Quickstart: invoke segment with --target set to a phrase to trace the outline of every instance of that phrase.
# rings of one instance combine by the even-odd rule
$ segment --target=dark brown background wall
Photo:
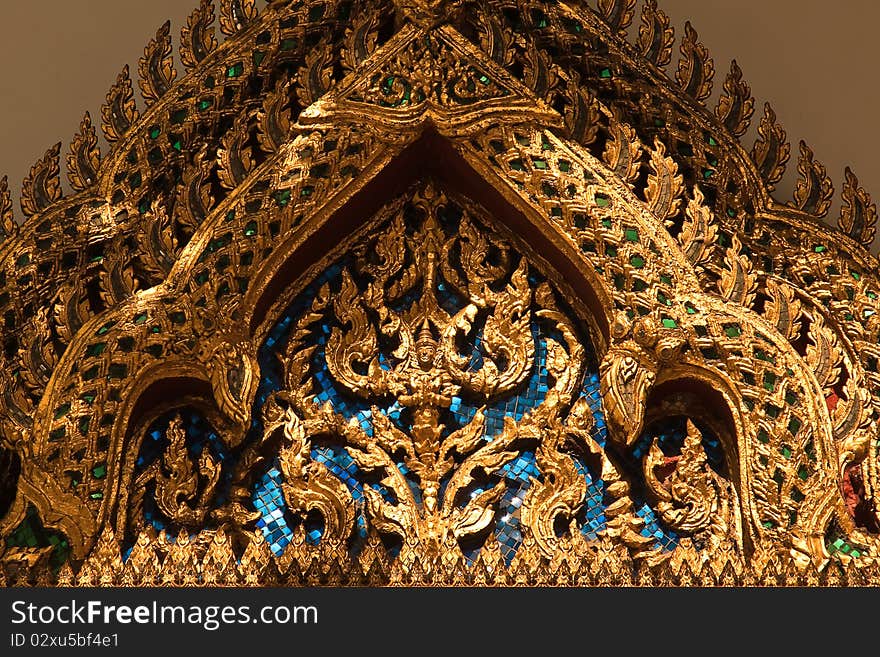
[[[867,189],[880,198],[880,129],[877,119],[880,103],[880,43],[876,35],[880,4],[870,0],[660,0],[659,5],[669,14],[679,36],[689,18],[713,54],[716,65],[716,97],[731,58],[737,59],[760,105],[770,99],[789,135],[796,158],[798,139],[805,139],[828,168],[839,189],[844,166],[851,165]],[[0,0],[0,176],[8,173],[15,196],[32,163],[52,144],[63,139],[66,148],[87,108],[96,119],[106,91],[126,62],[136,71],[137,60],[147,42],[166,18],[171,18],[175,34],[198,0]],[[793,163],[776,196],[783,200],[790,198],[796,176]]]

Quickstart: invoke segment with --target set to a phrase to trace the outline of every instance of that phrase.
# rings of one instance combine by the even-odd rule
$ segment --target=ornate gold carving
[[[218,168],[218,175],[221,185],[228,189],[234,189],[244,180],[255,165],[251,147],[249,142],[250,136],[246,117],[242,116],[236,122],[231,129],[222,137],[220,147],[217,152]]]
[[[686,437],[679,457],[671,460],[663,454],[655,438],[648,453],[644,457],[643,469],[647,486],[657,501],[658,512],[666,523],[682,534],[693,535],[714,528],[716,535],[724,536],[727,531],[727,521],[721,512],[722,501],[722,490],[717,477],[708,466],[700,432],[692,422],[688,419]],[[671,472],[662,480],[658,477],[658,470],[666,469],[673,465]]]
[[[773,190],[773,185],[781,179],[790,156],[790,145],[787,141],[785,130],[776,121],[776,115],[769,103],[765,103],[764,115],[758,128],[759,138],[752,149],[752,158],[767,184],[769,189]]]
[[[682,177],[678,170],[678,166],[672,158],[666,156],[665,148],[662,142],[655,139],[654,148],[651,153],[649,164],[651,171],[648,176],[645,192],[647,201],[650,208],[661,220],[669,220],[678,215],[680,211],[684,189]]]
[[[404,27],[384,49],[382,58],[373,57],[362,65],[357,76],[350,76],[318,102],[311,105],[300,114],[300,123],[317,124],[329,120],[346,120],[345,117],[368,116],[374,121],[397,130],[407,127],[419,127],[429,120],[446,131],[474,130],[492,120],[508,120],[514,111],[555,124],[561,124],[560,116],[527,91],[527,86],[540,86],[547,92],[555,83],[555,78],[541,52],[532,52],[523,84],[485,57],[452,29],[444,26],[426,33],[411,27]],[[326,90],[326,49],[318,49],[307,59],[298,90],[304,105],[311,103]]]
[[[740,254],[741,246],[739,239],[735,236],[731,247],[727,250],[724,263],[725,268],[719,281],[719,290],[722,297],[730,302],[746,307],[750,307],[754,300],[757,288],[757,278],[752,269],[752,263],[748,258]]]
[[[625,33],[632,21],[635,11],[636,0],[599,0],[598,7],[600,15],[606,22],[612,30],[622,33]]]
[[[304,421],[288,413],[285,428],[287,447],[281,463],[299,484],[284,489],[295,509],[320,509],[335,541],[345,539],[352,529],[351,498],[343,486],[329,482],[321,465],[304,465],[308,435],[327,433],[342,438],[359,468],[375,473],[394,494],[395,504],[365,486],[369,521],[380,531],[438,546],[483,532],[493,520],[504,485],[499,483],[460,501],[480,477],[489,477],[517,455],[516,441],[541,439],[539,460],[549,468],[546,483],[524,500],[523,518],[548,553],[556,539],[551,527],[558,514],[574,515],[586,492],[568,457],[558,453],[566,433],[561,417],[577,386],[583,351],[570,321],[557,309],[550,286],[543,285],[533,292],[527,282],[528,264],[497,239],[491,245],[466,211],[456,234],[449,237],[439,223],[439,211],[450,203],[445,195],[428,185],[412,202],[426,217],[411,238],[404,239],[408,229],[398,209],[385,230],[357,249],[357,268],[344,270],[341,289],[332,298],[326,288],[318,295],[296,336],[307,339],[309,325],[331,311],[345,329],[334,328],[327,342],[327,368],[337,382],[356,396],[372,399],[391,394],[413,414],[411,431],[400,429],[373,405],[371,432],[308,400],[311,383],[305,372],[314,350],[294,339],[288,348],[289,399]],[[517,422],[507,417],[501,434],[486,442],[483,410],[478,410],[472,421],[444,437],[441,413],[457,395],[468,394],[485,401],[509,394],[523,383],[535,360],[531,323],[538,318],[553,323],[564,341],[547,338],[547,369],[556,383],[543,403]],[[459,345],[479,329],[483,364],[474,372]],[[436,296],[440,284],[450,286],[468,302],[456,313],[446,311]],[[419,481],[419,498],[415,497],[391,456],[399,453]],[[411,309],[393,310],[406,295],[422,291]],[[571,411],[570,422],[583,425],[587,411],[583,403]],[[391,352],[379,348],[385,339],[397,345]],[[581,426],[571,431],[583,435],[589,427]],[[367,277],[366,289],[354,281]]]
[[[819,217],[826,216],[830,207],[834,192],[833,184],[827,175],[825,167],[815,159],[813,152],[804,141],[800,141],[800,156],[798,166],[799,179],[794,194],[794,203],[799,209]]]
[[[754,99],[751,94],[750,86],[743,79],[743,73],[734,59],[731,63],[731,69],[724,83],[724,91],[718,102],[715,113],[718,118],[734,136],[740,137],[747,132],[754,112]]]
[[[257,116],[258,131],[257,135],[261,149],[267,153],[274,153],[278,151],[290,136],[291,126],[289,100],[289,81],[281,81],[273,92],[267,94],[262,107]]]
[[[60,180],[60,165],[59,161],[61,144],[60,142],[47,151],[43,157],[32,167],[22,186],[21,205],[23,213],[28,217],[37,214],[48,207],[53,203],[61,199],[62,195]]]
[[[616,174],[629,183],[633,183],[638,176],[643,148],[639,141],[633,128],[615,119],[612,119],[610,137],[607,141],[605,150],[603,154],[603,159]]]
[[[676,82],[685,93],[699,101],[705,100],[711,95],[714,72],[714,63],[708,52],[707,48],[700,42],[696,31],[689,22],[685,23],[685,35],[681,45],[681,52],[682,56],[676,76]]]
[[[305,64],[299,69],[297,92],[300,104],[304,107],[311,105],[324,95],[330,89],[332,74],[332,52],[325,43],[311,51],[305,58]]]
[[[572,139],[585,146],[593,143],[598,136],[600,114],[598,104],[585,87],[581,86],[579,75],[575,73],[568,82],[565,93],[568,104],[565,114],[566,127]]]
[[[715,66],[689,24],[674,80],[664,75],[674,41],[669,21],[653,0],[645,1],[635,49],[625,45],[633,0],[600,1],[600,21],[583,6],[518,3],[519,22],[505,19],[513,5],[490,1],[473,10],[457,2],[368,2],[348,17],[303,3],[271,3],[261,14],[252,0],[219,3],[222,46],[213,35],[215,4],[202,0],[182,32],[181,58],[188,74],[176,79],[167,24],[147,47],[138,72],[147,107],[140,117],[126,67],[102,106],[102,128],[112,148],[102,160],[88,114],[66,157],[73,196],[61,198],[59,147],[36,164],[21,196],[26,222],[16,225],[6,179],[0,182],[3,442],[23,463],[16,498],[0,524],[5,538],[32,504],[47,528],[64,533],[82,567],[66,566],[55,579],[39,550],[7,549],[0,578],[75,584],[309,583],[626,584],[877,582],[879,456],[874,444],[880,395],[880,303],[876,260],[866,248],[875,237],[876,209],[850,170],[846,171],[839,236],[809,218],[828,213],[833,187],[823,167],[802,143],[793,205],[782,207],[769,197],[791,154],[784,131],[767,105],[750,158],[737,143],[751,121],[755,101],[734,62],[715,111],[700,105],[710,95]],[[320,241],[361,213],[355,202],[377,206],[409,185],[409,177],[438,180],[418,197],[415,220],[392,202],[372,238],[362,232],[339,289],[318,294],[283,357],[287,387],[263,404],[264,435],[248,438],[260,374],[255,354],[280,290]],[[171,422],[168,447],[146,474],[135,470],[137,438],[157,415],[191,403],[208,411],[223,446],[237,454],[227,499],[217,508],[218,461],[189,455],[179,422]],[[642,469],[627,460],[651,423],[670,410],[706,423],[722,444],[729,482],[710,468],[691,425],[680,456],[662,457],[655,446]],[[282,557],[271,557],[250,503],[255,475],[276,458],[289,515],[300,523]],[[509,565],[492,533],[503,488],[500,474],[528,445],[539,473],[521,501],[522,543]],[[486,440],[489,405],[524,386],[535,360],[534,322],[546,328],[547,397]],[[338,320],[326,342],[327,368],[337,385],[369,407],[371,432],[310,396],[318,317]],[[585,366],[583,335],[575,326],[589,326],[600,364],[600,397],[611,443],[607,450],[594,438],[601,425],[575,391]],[[360,501],[311,454],[329,440],[347,449],[361,471],[378,482]],[[588,503],[583,462],[602,471],[606,525],[589,541],[577,526]],[[648,536],[636,492],[647,490],[662,524],[689,535],[665,552]],[[147,494],[183,534],[145,531],[138,509]],[[450,426],[451,399],[461,393],[485,405],[463,426]],[[452,313],[439,302],[433,285],[442,279],[464,302]],[[440,207],[461,202],[466,219],[455,231],[439,219]],[[169,380],[195,394],[150,406]],[[318,514],[325,530],[317,547],[306,542],[304,523]],[[392,560],[378,533],[402,536],[401,554]],[[355,525],[368,524],[360,554],[348,552]],[[480,334],[481,367],[471,366],[466,343]],[[398,424],[384,411],[393,400],[413,421]],[[461,186],[496,217],[450,192]],[[493,225],[521,233],[518,250]],[[116,540],[137,541],[124,564]],[[553,273],[546,282],[529,277],[537,270]],[[658,402],[672,390],[678,406]]]
[[[694,198],[688,202],[685,214],[685,219],[679,238],[683,250],[688,261],[696,267],[704,267],[712,258],[718,230],[717,225],[712,222],[711,210],[704,203],[704,197],[699,187],[694,187]]]
[[[92,124],[90,114],[86,112],[80,126],[80,130],[72,142],[67,160],[68,178],[72,188],[78,191],[86,189],[97,182],[97,172],[100,165],[100,151],[96,131]]]
[[[139,61],[140,86],[144,100],[148,107],[156,102],[170,89],[177,75],[174,65],[170,33],[170,21],[166,21],[158,30],[155,38],[147,45],[143,56]]]
[[[380,18],[377,12],[370,12],[354,18],[351,26],[346,30],[345,39],[345,45],[342,55],[342,66],[348,72],[352,72],[363,62],[367,60],[375,51],[377,47],[378,31],[380,24]]]
[[[146,486],[151,483],[155,486],[154,498],[159,509],[173,522],[181,526],[198,527],[204,523],[210,509],[209,504],[220,478],[220,466],[207,450],[202,451],[196,467],[193,463],[186,445],[186,433],[182,426],[181,420],[178,415],[171,422],[167,431],[169,445],[160,463],[156,462],[142,473],[134,483],[135,492],[130,515],[130,524],[135,524],[141,508]]]
[[[18,231],[18,224],[14,221],[13,205],[8,184],[8,179],[5,175],[0,181],[0,244],[15,236]]]
[[[658,67],[664,67],[669,64],[674,43],[674,31],[666,14],[658,8],[656,0],[646,0],[643,6],[638,38],[638,47],[642,56]]]
[[[180,49],[181,61],[188,70],[195,68],[203,60],[217,48],[218,44],[215,34],[215,6],[213,0],[200,0],[200,5],[194,9],[188,18],[187,25],[181,30]]]
[[[242,30],[251,24],[257,18],[258,12],[255,0],[220,0],[220,28],[222,33],[227,36],[231,36]]]
[[[111,144],[123,138],[133,123],[138,119],[139,115],[136,105],[130,77],[128,64],[126,65],[118,77],[116,82],[108,93],[105,103],[102,107],[102,126],[105,137]]]
[[[838,228],[861,244],[870,245],[873,241],[876,234],[877,214],[876,206],[869,195],[859,184],[858,179],[847,166],[845,173],[845,183],[843,189],[843,203],[842,214],[838,221]]]

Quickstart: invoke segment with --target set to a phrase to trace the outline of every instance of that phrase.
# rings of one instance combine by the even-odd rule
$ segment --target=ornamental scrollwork
[[[0,535],[0,579],[82,584],[296,583],[627,584],[878,582],[880,456],[876,438],[880,396],[880,290],[870,246],[876,237],[877,207],[855,174],[847,168],[836,229],[818,222],[833,206],[834,184],[809,146],[800,144],[795,195],[787,205],[772,195],[792,156],[787,132],[766,102],[753,145],[744,143],[758,105],[742,69],[733,61],[714,109],[708,106],[717,66],[693,25],[684,26],[676,70],[667,71],[677,41],[669,19],[654,0],[644,1],[637,38],[630,44],[634,0],[601,0],[595,8],[530,0],[339,0],[268,3],[202,0],[182,28],[178,69],[170,24],[161,25],[135,67],[123,67],[95,121],[86,113],[67,152],[56,144],[32,167],[21,192],[22,225],[16,221],[9,183],[0,178]],[[98,123],[109,147],[98,148]],[[60,183],[65,164],[71,195]]]
[[[308,460],[310,440],[331,438],[341,442],[359,468],[379,480],[386,493],[364,486],[366,518],[377,530],[438,547],[452,538],[461,542],[493,525],[505,482],[489,480],[518,455],[522,444],[539,443],[537,458],[544,479],[522,499],[522,520],[549,554],[557,540],[552,526],[559,516],[570,522],[583,503],[587,486],[565,449],[589,436],[593,420],[584,399],[575,402],[586,355],[579,330],[559,305],[558,295],[547,282],[535,284],[535,269],[503,240],[489,237],[472,210],[460,208],[433,185],[422,188],[404,208],[396,205],[380,230],[371,232],[355,249],[355,262],[341,272],[339,290],[323,286],[295,328],[286,353],[286,389],[269,399],[264,414],[277,419],[270,426],[283,425],[285,440],[280,459],[285,479],[284,494],[290,508],[305,512],[317,508],[324,518],[326,535],[337,541],[347,539],[353,529],[352,495],[320,465]],[[310,374],[315,362],[314,332],[320,323],[333,325],[323,350],[327,371],[340,389],[370,405],[360,422],[340,415],[329,403],[318,404]],[[541,366],[547,381],[542,400],[516,420],[505,416],[494,436],[488,433],[487,405],[515,394],[535,372]],[[539,326],[553,335],[541,336],[544,363],[535,364]],[[463,402],[474,408],[467,421],[455,417]],[[395,399],[391,413],[378,405],[384,400]]]

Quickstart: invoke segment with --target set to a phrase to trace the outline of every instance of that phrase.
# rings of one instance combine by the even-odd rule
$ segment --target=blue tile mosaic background
[[[283,389],[283,370],[279,357],[283,353],[293,325],[308,310],[321,287],[329,283],[332,292],[339,289],[343,269],[352,263],[344,260],[325,271],[295,299],[270,332],[259,352],[261,378],[254,406],[250,440],[257,440],[263,432],[261,409],[270,393]],[[520,511],[525,495],[534,480],[542,480],[533,451],[523,451],[482,486],[491,487],[503,479],[505,486],[493,530],[506,560],[510,561],[521,544]],[[485,440],[490,441],[500,433],[506,416],[519,420],[543,401],[549,385],[546,367],[547,338],[561,339],[537,319],[532,325],[532,336],[535,342],[535,363],[528,380],[516,393],[495,401],[487,407]],[[293,536],[292,517],[287,513],[282,491],[282,477],[276,460],[263,472],[253,489],[253,506],[262,515],[257,523],[274,553],[281,555]],[[373,432],[370,404],[349,394],[335,383],[325,363],[325,347],[334,327],[329,322],[313,326],[317,345],[312,362],[315,399],[320,405],[329,402],[335,411],[348,419],[355,418],[369,435]],[[393,499],[381,484],[368,481],[342,445],[323,444],[314,446],[311,456],[346,484],[358,506],[356,532],[351,549],[356,552],[366,536],[367,521],[364,511],[364,485],[372,486],[388,499]],[[587,501],[576,519],[581,532],[589,539],[596,539],[606,526],[605,509],[609,502],[606,498],[604,481],[585,462],[572,455],[579,471],[588,483]],[[599,390],[599,377],[594,355],[590,356],[580,395],[587,400],[595,421],[593,437],[600,446],[606,445],[607,433]],[[226,459],[224,473],[234,458],[224,452],[222,444],[210,426],[196,413],[190,412],[185,417],[192,454],[208,447],[221,460]],[[645,520],[644,535],[654,538],[657,546],[670,550],[677,544],[677,536],[661,525],[648,503],[636,500],[637,513]],[[455,397],[444,419],[447,434],[471,421],[479,407],[476,401],[464,397]],[[160,455],[168,441],[164,437],[169,417],[153,426],[141,454],[138,467],[144,467]],[[671,449],[683,440],[682,424],[651,428],[660,432],[662,444]],[[460,309],[464,303],[441,282],[437,288],[438,301],[450,314]],[[408,430],[405,408],[391,400],[381,411],[403,430]],[[483,357],[481,334],[478,330],[473,337],[470,367],[474,370],[481,368]],[[323,529],[319,518],[306,522],[306,539],[314,545],[320,541]],[[407,478],[418,503],[421,495],[417,480],[402,463],[397,466]],[[638,461],[652,439],[647,432],[633,452],[633,464]],[[722,459],[718,441],[706,440],[710,461]],[[147,519],[158,529],[165,527],[162,518],[151,508]],[[401,301],[397,310],[405,309],[415,301],[415,294]],[[466,549],[466,555],[473,560],[480,548]],[[474,486],[468,493],[474,497],[484,489]],[[536,286],[539,280],[532,274],[531,283]]]

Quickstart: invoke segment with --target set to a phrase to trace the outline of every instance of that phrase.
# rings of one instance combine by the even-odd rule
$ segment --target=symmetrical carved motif
[[[35,164],[21,191],[24,224],[16,224],[8,183],[0,180],[0,385],[2,577],[66,583],[654,583],[804,583],[877,582],[880,544],[878,411],[880,407],[880,283],[870,246],[876,237],[877,208],[854,174],[847,169],[837,229],[817,222],[832,207],[833,183],[808,146],[801,142],[795,198],[785,206],[770,196],[792,155],[785,131],[766,103],[754,146],[739,143],[754,118],[755,100],[740,68],[732,62],[716,107],[707,109],[716,66],[691,24],[686,24],[677,71],[666,75],[676,41],[668,18],[653,0],[644,1],[636,44],[626,42],[637,8],[634,0],[600,0],[595,7],[523,0],[338,0],[270,3],[262,12],[252,0],[201,1],[181,32],[181,77],[174,65],[170,24],[161,26],[136,67],[143,107],[139,108],[128,66],[108,92],[99,122],[111,149],[102,154],[88,113],[64,158],[73,195],[62,195],[60,144]]]

